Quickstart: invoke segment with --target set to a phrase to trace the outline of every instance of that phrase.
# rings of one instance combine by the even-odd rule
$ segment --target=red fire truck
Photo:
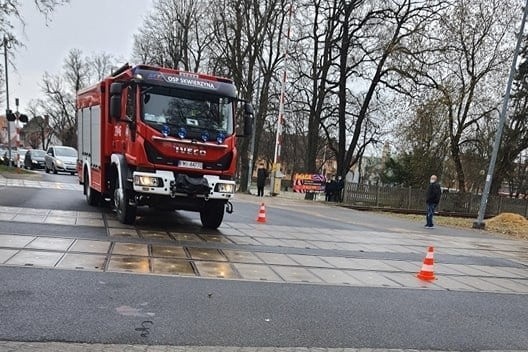
[[[234,210],[230,201],[235,191],[234,179],[237,158],[235,117],[238,100],[235,86],[231,80],[218,77],[144,65],[132,67],[127,64],[96,85],[79,92],[77,97],[78,145],[79,156],[77,167],[80,183],[84,185],[84,193],[88,204],[96,206],[104,199],[110,199],[120,222],[130,224],[135,222],[137,206],[147,206],[162,210],[186,210],[199,212],[202,224],[205,228],[219,228],[226,210],[229,214]],[[244,135],[251,134],[253,118],[253,107],[247,102],[243,102]]]

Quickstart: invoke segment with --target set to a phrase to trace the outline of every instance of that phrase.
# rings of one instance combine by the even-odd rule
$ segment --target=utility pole
[[[9,40],[5,34],[3,38],[4,54],[5,83],[6,89],[6,120],[7,124],[8,144],[8,165],[11,166],[11,143],[10,122],[7,116],[12,113],[9,108],[9,95],[8,72],[8,48]]]
[[[528,13],[528,0],[525,3],[522,20],[519,33],[517,35],[517,43],[515,49],[505,93],[494,142],[493,149],[485,184],[482,196],[477,219],[473,224],[473,228],[481,229],[485,228],[484,218],[486,210],[489,195],[498,152],[500,148],[502,134],[508,108],[508,104],[512,85],[516,70],[517,61],[523,36],[525,24]]]
[[[15,103],[16,109],[15,114],[16,118],[15,127],[15,134],[16,132],[15,139],[16,145],[15,145],[17,149],[17,153],[18,153],[18,149],[20,146],[20,138],[19,123],[20,125],[19,119],[20,115],[19,110],[19,98],[15,98]]]

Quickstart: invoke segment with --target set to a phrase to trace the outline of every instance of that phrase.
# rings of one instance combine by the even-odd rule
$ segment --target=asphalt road
[[[117,274],[43,270],[20,268],[1,268],[0,273],[0,305],[2,313],[0,324],[0,339],[40,341],[76,341],[85,342],[228,346],[280,346],[402,348],[458,350],[513,349],[528,349],[526,296],[466,293],[322,286],[302,284],[293,285],[196,279],[156,277]],[[134,329],[143,325],[150,329],[147,338]]]
[[[345,229],[355,231],[415,231],[424,229],[421,223],[413,223],[403,219],[384,216],[375,213],[351,211],[337,206],[326,206],[317,202],[301,202],[285,201],[269,197],[259,198],[247,195],[237,194],[233,201],[234,207],[234,213],[225,215],[225,220],[237,223],[245,223],[252,222],[257,218],[260,202],[266,202],[268,223],[279,226]],[[23,188],[0,188],[0,205],[36,208],[50,208],[60,210],[97,211],[98,209],[87,205],[81,191],[72,191],[51,189]],[[73,176],[66,174],[47,174],[39,169],[38,173],[42,181],[54,182],[70,184],[78,184],[77,175]],[[435,234],[444,234],[450,236],[456,233],[458,236],[485,237],[482,232],[469,230],[459,231],[453,229],[437,228]],[[199,217],[197,213],[179,211],[178,215],[189,221],[199,222]],[[99,210],[109,212],[110,205]]]
[[[71,175],[68,173],[59,172],[58,174],[54,174],[50,172],[49,174],[46,174],[44,170],[33,170],[33,171],[41,176],[43,181],[55,182],[68,183],[78,183],[78,176],[76,175]]]
[[[417,289],[399,289],[243,281],[61,270],[0,266],[0,340],[37,341],[53,341],[220,346],[281,346],[399,348],[458,350],[515,349],[528,350],[527,320],[528,308],[526,295]],[[421,225],[376,214],[358,212],[318,204],[296,203],[267,199],[269,223],[290,228],[325,228],[364,231],[366,237],[372,231],[414,231]],[[0,206],[66,210],[95,211],[86,204],[81,191],[9,187],[0,188]],[[0,225],[1,233],[45,233],[83,238],[102,238],[108,235],[104,228],[27,223],[3,221]],[[254,197],[244,196],[235,201],[235,214],[225,216],[231,225],[254,223],[259,207]],[[483,233],[439,228],[434,234],[457,237],[485,238]],[[44,181],[77,183],[77,178],[69,175],[43,175]],[[197,213],[179,212],[175,215],[185,222],[198,223]],[[479,265],[501,265],[491,256]],[[356,252],[356,257],[366,256],[373,258],[377,254]],[[465,262],[463,255],[447,259]],[[383,256],[397,256],[403,253],[384,253]],[[280,250],[299,251],[304,249],[276,248]]]
[[[81,191],[74,191],[64,190],[58,191],[54,189],[20,188],[11,187],[13,188],[0,188],[0,205],[7,206],[63,210],[86,211],[97,211],[98,208],[92,207],[87,204]],[[305,226],[324,227],[340,229],[357,229],[362,230],[367,228],[364,226],[356,226],[339,222],[335,220],[326,218],[324,215],[318,216],[319,214],[307,214],[273,206],[267,207],[267,217],[272,220],[274,225],[283,226]],[[225,219],[231,222],[244,223],[255,220],[258,214],[258,204],[253,204],[243,200],[238,200],[234,199],[234,214],[225,214]],[[199,222],[199,214],[191,212],[178,211],[178,214],[189,221],[194,221]],[[102,211],[110,211],[110,205],[99,209]],[[139,214],[149,211],[145,208],[140,208]],[[70,181],[75,178],[71,176],[62,176]],[[57,175],[46,175],[49,177],[53,177]]]

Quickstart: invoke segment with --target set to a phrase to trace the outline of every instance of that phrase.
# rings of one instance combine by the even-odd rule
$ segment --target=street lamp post
[[[9,95],[8,72],[8,51],[9,39],[5,34],[3,38],[4,54],[5,75],[6,97],[6,118],[7,124],[8,146],[8,165],[11,166],[11,140],[10,125],[10,121],[8,120],[8,116],[11,112],[9,108]]]
[[[498,154],[500,147],[502,134],[508,108],[508,103],[511,89],[516,70],[517,60],[522,42],[525,25],[528,15],[528,0],[527,0],[524,7],[522,20],[517,38],[517,43],[515,48],[509,75],[503,100],[502,108],[500,113],[498,125],[493,146],[493,149],[484,187],[482,195],[477,219],[473,224],[473,228],[481,229],[485,228],[484,218],[491,186],[493,175]]]

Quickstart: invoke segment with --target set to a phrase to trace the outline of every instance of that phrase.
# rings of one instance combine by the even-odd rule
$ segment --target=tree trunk
[[[339,127],[338,134],[339,135],[336,159],[337,159],[337,175],[345,178],[350,165],[346,165],[346,132],[347,128],[346,123],[347,86],[348,70],[348,54],[350,46],[349,26],[348,22],[350,17],[351,11],[353,7],[352,4],[348,4],[345,8],[342,28],[340,53],[339,58],[339,67],[340,75],[338,83],[338,123]]]
[[[455,137],[452,138],[451,152],[453,161],[455,165],[455,170],[457,175],[458,185],[459,192],[464,193],[466,192],[465,177],[460,156],[460,152],[459,143],[458,145],[459,138]]]
[[[240,192],[247,192],[248,175],[249,161],[249,149],[250,137],[246,137],[238,140],[240,141],[239,145],[238,150],[240,154]]]

